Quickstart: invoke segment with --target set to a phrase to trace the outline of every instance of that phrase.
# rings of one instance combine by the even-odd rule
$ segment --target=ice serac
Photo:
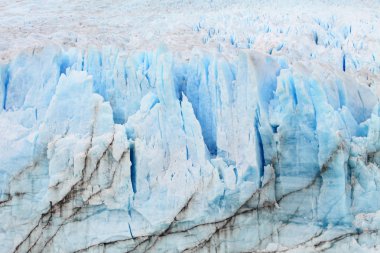
[[[80,51],[75,49],[67,51],[57,48],[47,48],[32,54],[22,54],[7,65],[0,66],[0,136],[0,230],[1,252],[305,252],[326,251],[376,252],[380,244],[380,112],[379,99],[369,87],[356,83],[348,72],[329,70],[318,64],[288,63],[284,60],[257,53],[242,53],[234,60],[194,51],[190,61],[183,61],[163,47],[153,52],[143,52],[125,58],[114,49]]]

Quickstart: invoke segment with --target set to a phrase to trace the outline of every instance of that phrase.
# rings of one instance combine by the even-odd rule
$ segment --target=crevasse
[[[164,48],[151,52],[142,52],[126,57],[114,49],[80,51],[75,49],[46,48],[33,54],[24,53],[0,69],[0,133],[1,137],[0,148],[0,239],[3,252],[248,252],[297,251],[301,246],[305,251],[326,250],[334,251],[347,249],[365,252],[380,245],[380,114],[379,99],[368,87],[357,84],[348,74],[301,62],[289,64],[282,59],[256,53],[242,53],[234,60],[195,51],[189,60],[180,59]]]

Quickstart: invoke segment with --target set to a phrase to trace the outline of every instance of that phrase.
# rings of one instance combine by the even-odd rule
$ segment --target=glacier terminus
[[[63,14],[62,33],[53,33],[49,39],[44,34],[55,21],[47,14],[48,23],[39,23],[43,16],[39,9],[21,25],[33,46],[24,46],[17,31],[10,36],[14,44],[0,40],[0,142],[0,252],[94,252],[228,252],[380,252],[380,30],[377,26],[380,16],[370,5],[359,10],[357,20],[347,24],[346,13],[360,3],[352,1],[334,16],[339,5],[333,4],[327,16],[308,18],[304,15],[313,11],[291,1],[287,7],[273,1],[272,6],[258,1],[237,3],[218,0],[207,2],[165,1],[165,4],[152,1],[121,3],[119,8],[130,14],[125,20],[141,20],[133,15],[133,10],[157,21],[151,25],[146,21],[146,35],[125,39],[121,27],[125,19],[112,17],[105,21],[97,20],[99,34],[104,24],[116,38],[110,39],[105,36],[96,40],[88,29],[94,20],[85,18],[76,35],[67,32],[74,23]],[[12,27],[11,17],[24,9],[6,1],[1,20],[5,27]],[[122,41],[138,41],[152,36],[152,41],[134,48],[128,44],[121,46]],[[282,19],[290,22],[288,29],[275,21],[280,17],[270,10],[277,4]],[[73,15],[85,15],[80,7],[71,2],[65,5]],[[314,14],[322,13],[328,3],[319,3]],[[18,3],[31,9],[36,8],[33,0]],[[300,8],[299,17],[281,12]],[[155,31],[161,31],[162,42],[155,44]],[[55,11],[58,7],[47,1],[46,10]],[[189,15],[185,10],[197,10],[205,15]],[[174,33],[182,30],[188,22],[192,24],[187,32]],[[132,23],[129,35],[139,31]],[[93,14],[102,18],[108,10]],[[71,36],[80,40],[63,43]],[[367,4],[380,5],[375,1],[362,1]],[[245,19],[237,21],[237,15],[242,15]],[[252,19],[252,9],[258,16]]]

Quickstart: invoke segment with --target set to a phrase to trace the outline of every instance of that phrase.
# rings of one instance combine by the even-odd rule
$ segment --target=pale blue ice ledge
[[[182,60],[163,48],[153,52],[136,53],[126,57],[114,49],[80,51],[75,49],[67,51],[57,48],[47,48],[33,54],[24,53],[0,68],[0,252],[279,252],[378,252],[380,245],[380,116],[379,99],[369,87],[356,83],[355,78],[344,71],[337,72],[315,63],[304,62],[288,63],[286,59],[252,53],[240,55],[234,60],[195,51],[189,60]]]

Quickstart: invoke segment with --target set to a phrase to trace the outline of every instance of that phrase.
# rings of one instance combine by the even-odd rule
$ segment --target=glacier
[[[126,56],[114,47],[84,50],[50,47],[20,54],[8,63],[0,66],[0,200],[0,252],[323,252],[378,252],[380,243],[380,114],[379,97],[372,88],[361,84],[341,70],[327,68],[322,64],[301,61],[290,63],[284,58],[253,51],[241,51],[236,60],[194,49],[189,59],[180,58],[163,46],[156,50],[136,53]]]

